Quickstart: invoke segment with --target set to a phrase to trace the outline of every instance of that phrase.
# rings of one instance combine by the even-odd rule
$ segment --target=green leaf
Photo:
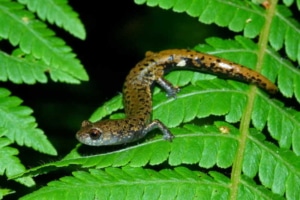
[[[4,195],[5,196],[13,193],[16,192],[10,189],[1,188],[0,191],[0,199],[3,199]]]
[[[234,158],[237,145],[236,135],[239,133],[231,126],[228,124],[220,123],[216,126],[209,126],[200,128],[196,126],[190,125],[185,126],[185,128],[174,128],[172,131],[176,137],[171,143],[164,140],[159,133],[156,138],[141,144],[135,145],[127,149],[123,149],[110,153],[84,157],[74,152],[72,156],[68,156],[63,160],[46,164],[30,170],[23,175],[28,176],[33,176],[40,173],[44,173],[57,167],[67,166],[73,164],[79,164],[83,167],[89,167],[93,166],[97,168],[102,168],[110,166],[118,167],[128,165],[134,167],[139,167],[147,165],[158,165],[168,160],[169,164],[173,166],[179,165],[183,163],[190,164],[196,164],[207,168],[216,165],[223,168],[229,167],[232,163]],[[230,130],[230,134],[222,134],[219,128],[221,126],[227,126]],[[217,157],[211,156],[209,151],[214,147],[213,151]],[[190,152],[194,152],[196,154],[190,154]],[[204,146],[210,149],[203,148]]]
[[[0,80],[5,81],[9,80],[13,82],[18,84],[22,83],[33,84],[37,82],[46,83],[47,81],[47,76],[44,74],[49,71],[50,72],[50,76],[53,81],[57,81],[71,83],[79,83],[78,79],[71,76],[66,72],[58,69],[52,66],[49,66],[40,60],[33,58],[33,56],[24,54],[20,49],[16,49],[11,56],[5,53],[0,51],[0,60],[2,61],[2,65],[0,65]]]
[[[237,129],[230,125],[225,123],[218,123],[217,127],[209,126],[202,128],[192,125],[188,125],[183,129],[177,128],[172,130],[176,137],[172,143],[166,141],[162,141],[161,136],[157,139],[125,149],[120,150],[110,153],[84,157],[75,157],[47,164],[30,170],[22,175],[29,176],[33,176],[37,174],[44,173],[57,167],[65,166],[73,164],[79,164],[83,167],[90,167],[103,168],[111,166],[118,167],[124,166],[139,167],[149,165],[157,165],[167,160],[171,166],[179,166],[183,164],[197,164],[202,167],[209,168],[216,166],[223,168],[230,167],[235,160],[239,134]],[[298,190],[298,184],[294,184],[300,177],[300,163],[298,157],[289,151],[283,150],[269,143],[264,141],[264,136],[260,133],[254,131],[248,138],[243,165],[243,171],[247,176],[252,178],[258,174],[260,180],[265,187],[269,188],[275,193],[282,195],[286,192],[287,195],[296,195],[291,193]],[[222,132],[220,127],[227,127],[228,132]],[[259,193],[257,189],[251,188]],[[251,185],[251,183],[246,184]]]
[[[49,0],[45,1],[25,0],[19,0],[17,1],[21,3],[27,5],[30,11],[37,12],[38,16],[43,20],[47,19],[51,24],[54,23],[58,26],[63,28],[68,31],[75,36],[81,39],[85,39],[86,35],[86,33],[83,25],[79,18],[77,13],[73,11],[71,7],[66,3],[69,3],[65,0]]]
[[[273,192],[282,195],[286,192],[286,196],[290,196],[295,195],[292,199],[296,199],[300,198],[300,194],[293,194],[293,191],[299,191],[300,188],[298,184],[295,184],[294,180],[300,180],[300,162],[298,157],[292,152],[287,150],[283,150],[268,142],[264,141],[265,137],[261,134],[256,132],[257,131],[252,131],[246,146],[244,159],[243,166],[243,170],[246,175],[252,178],[258,173],[259,178],[263,185],[268,188],[271,188]]]
[[[90,199],[95,198],[108,199],[172,199],[177,198],[182,199],[184,198],[193,199],[201,197],[207,199],[225,199],[228,197],[228,189],[225,183],[218,183],[210,177],[202,173],[191,171],[185,168],[176,168],[173,170],[168,170],[166,169],[159,172],[150,169],[132,168],[126,168],[121,169],[113,168],[108,168],[105,170],[91,170],[88,172],[79,171],[73,173],[74,177],[64,177],[57,181],[51,182],[45,187],[20,199],[22,200],[29,199],[40,199],[46,196],[49,199],[70,199],[81,196],[79,199]],[[223,195],[225,191],[227,195]]]
[[[229,198],[229,179],[225,177],[221,179],[216,179],[205,174],[187,169],[183,167],[178,167],[173,170],[165,169],[158,172],[150,169],[134,168],[127,167],[122,169],[114,168],[108,168],[104,170],[89,170],[89,172],[78,171],[73,173],[73,177],[64,177],[57,181],[50,182],[48,186],[44,187],[37,191],[22,198],[22,200],[31,199],[40,199],[46,197],[49,199],[71,199],[77,197],[81,197],[78,199],[90,199],[94,198],[109,199],[180,199],[216,199],[220,200]],[[250,183],[245,179],[240,187],[244,189],[243,196],[250,196],[254,199],[262,197],[260,193],[264,193],[263,199],[282,199],[278,196],[274,195],[262,188],[254,187],[255,183]],[[217,176],[216,171],[213,175]]]
[[[199,81],[196,86],[188,86],[181,89],[180,93],[177,94],[176,99],[170,99],[166,100],[165,94],[155,95],[153,99],[154,104],[153,111],[153,119],[159,119],[165,124],[169,127],[174,127],[178,126],[181,122],[187,122],[193,119],[197,116],[199,118],[203,118],[213,114],[214,115],[223,115],[228,113],[228,121],[235,122],[239,120],[241,116],[246,97],[242,90],[238,91],[233,87],[229,84],[222,80],[215,79],[213,80]],[[224,101],[223,100],[221,104],[219,101],[213,101],[213,99],[220,99],[221,97]],[[201,105],[207,105],[203,107]],[[242,105],[238,107],[236,105]]]
[[[0,118],[2,119],[0,122],[0,126],[4,131],[4,135],[10,139],[11,141],[15,142],[19,145],[24,146],[31,147],[36,150],[44,153],[52,155],[56,155],[57,153],[55,149],[47,139],[42,130],[36,128],[37,125],[34,118],[31,115],[32,111],[30,108],[23,106],[19,106],[22,102],[18,97],[10,96],[10,92],[4,88],[0,88]]]
[[[290,6],[292,4],[294,0],[283,0],[283,1],[286,6]]]
[[[276,199],[286,199],[284,198],[279,196],[279,195],[272,193],[264,187],[258,185],[252,180],[245,176],[242,176],[241,179],[241,183],[239,186],[238,191],[238,195],[237,199],[267,199],[271,200]]]
[[[0,59],[2,64],[0,66],[0,79],[1,81],[5,81],[9,80],[15,83],[22,83],[33,84],[37,81],[42,83],[46,83],[47,82],[47,78],[45,74],[44,73],[45,69],[46,68],[33,62],[29,62],[26,60],[20,57],[10,56],[5,53],[0,51]]]
[[[0,175],[4,174],[8,177],[24,172],[26,170],[24,166],[22,165],[20,161],[16,155],[18,154],[18,150],[14,148],[10,147],[7,146],[11,144],[11,141],[5,138],[1,137],[0,138],[0,161],[1,159],[0,166]],[[30,177],[20,177],[22,178],[14,179],[18,182],[29,187],[34,185],[35,184],[32,178]]]
[[[63,40],[54,36],[54,32],[48,28],[47,28],[45,24],[37,19],[35,19],[33,14],[25,9],[21,4],[7,0],[1,0],[0,9],[0,23],[4,25],[0,27],[0,36],[9,40],[12,45],[19,45],[21,50],[25,53],[30,54],[37,60],[41,59],[46,65],[50,66],[49,73],[54,80],[60,80],[54,77],[59,73],[55,73],[55,69],[61,71],[60,73],[65,73],[67,74],[78,82],[81,80],[88,80],[88,77],[84,69],[79,60],[75,58],[75,54],[73,53],[71,48],[67,46]],[[74,82],[75,80],[69,82]]]
[[[193,17],[198,17],[200,22],[208,24],[215,23],[220,26],[225,26],[229,28],[229,30],[237,32],[243,31],[245,37],[252,38],[256,37],[261,31],[265,22],[266,10],[258,5],[245,1],[233,0],[222,1],[214,0],[200,0],[194,1],[190,0],[186,1],[162,0],[135,0],[135,4],[143,4],[145,3],[149,6],[158,6],[164,9],[172,9],[176,12],[185,12]],[[285,43],[285,50],[290,59],[296,60],[300,63],[300,41],[300,26],[298,22],[291,18],[291,11],[286,7],[278,5],[277,4],[274,17],[271,24],[269,41],[272,47],[276,50],[280,49]],[[298,7],[300,4],[298,0]]]
[[[299,51],[299,27],[299,23],[292,19],[291,18],[292,13],[291,12],[287,7],[281,6],[277,6],[277,11],[276,16],[273,21],[272,24],[270,32],[270,42],[272,46],[275,50],[277,50],[281,48],[284,42],[285,42],[285,48],[286,52],[290,59],[295,60],[300,60]]]

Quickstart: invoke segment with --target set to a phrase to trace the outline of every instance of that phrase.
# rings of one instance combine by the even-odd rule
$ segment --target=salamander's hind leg
[[[162,78],[158,78],[156,81],[166,92],[168,97],[171,97],[176,98],[176,94],[180,91],[180,88],[178,87],[173,86],[170,82],[165,79],[161,77]]]
[[[163,133],[163,137],[165,140],[172,141],[172,140],[174,137],[174,136],[163,123],[158,120],[154,120],[148,124],[144,129],[142,134],[145,135],[152,130],[158,128]]]

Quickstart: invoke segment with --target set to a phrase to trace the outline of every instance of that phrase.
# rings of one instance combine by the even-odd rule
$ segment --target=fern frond
[[[199,81],[196,86],[188,86],[182,89],[175,99],[167,99],[163,93],[154,96],[153,119],[159,119],[169,127],[175,127],[184,122],[188,122],[196,118],[203,118],[212,115],[226,115],[226,121],[233,123],[239,121],[243,113],[247,99],[245,94],[241,92],[246,90],[242,87],[239,92],[236,86],[245,86],[239,83],[227,82],[216,79],[215,80]],[[296,154],[300,156],[300,145],[299,141],[300,133],[300,114],[292,109],[283,107],[283,105],[276,101],[272,100],[261,92],[259,92],[257,96],[251,118],[255,127],[261,131],[267,124],[271,135],[274,139],[278,141],[280,147],[289,149],[291,146]],[[222,101],[217,101],[214,99],[222,99]],[[236,88],[233,87],[233,83],[235,84]]]
[[[30,115],[33,111],[29,108],[24,106],[20,106],[22,101],[18,98],[13,96],[10,96],[10,92],[4,88],[0,88],[0,116],[1,120],[0,122],[0,126],[4,131],[4,135],[12,141],[16,142],[18,145],[31,147],[36,150],[44,153],[52,155],[56,155],[56,151],[49,141],[47,139],[42,130],[38,129],[34,118]]]
[[[16,191],[10,190],[12,189],[1,188],[0,191],[0,199],[3,199],[4,196],[14,193]]]
[[[257,185],[254,181],[250,179],[246,176],[241,176],[241,181],[240,179],[241,184],[239,186],[238,196],[237,199],[271,199],[269,200],[276,199],[286,199],[282,197],[281,197],[277,194],[272,193],[264,187]]]
[[[237,32],[244,31],[244,36],[253,38],[258,35],[261,29],[264,22],[263,13],[263,9],[261,8],[252,6],[252,4],[248,4],[244,2],[236,0],[224,1],[211,0],[197,1],[191,1],[193,0],[185,1],[161,0],[135,0],[135,4],[143,4],[145,3],[149,6],[158,6],[164,9],[172,9],[176,12],[185,12],[193,17],[198,17],[199,21],[208,24],[215,23],[221,26],[228,26],[230,30]],[[249,19],[252,19],[250,24]],[[232,12],[228,12],[229,9]]]
[[[1,81],[5,81],[9,80],[15,83],[22,83],[33,84],[37,81],[43,83],[47,82],[47,78],[45,74],[44,75],[45,71],[46,68],[36,63],[28,61],[26,59],[19,57],[15,56],[11,56],[5,53],[0,51],[0,59],[2,64],[0,66],[0,79]]]
[[[37,82],[43,83],[47,83],[47,77],[45,74],[46,72],[50,72],[50,76],[53,81],[57,81],[71,83],[79,83],[79,80],[68,74],[68,72],[60,70],[55,67],[46,65],[45,63],[40,60],[35,59],[32,55],[27,55],[23,53],[19,48],[13,51],[11,56],[1,51],[0,52],[0,58],[2,62],[2,65],[0,65],[0,80],[5,81],[9,80],[13,82],[18,84],[22,83],[33,84]]]
[[[157,165],[167,161],[170,166],[178,166],[184,164],[196,164],[205,168],[209,168],[216,166],[223,168],[228,168],[235,162],[238,143],[238,139],[240,134],[238,130],[227,123],[220,122],[213,126],[200,127],[193,125],[187,125],[183,128],[174,128],[172,131],[176,137],[172,143],[163,140],[161,135],[150,141],[131,147],[110,153],[91,156],[82,157],[77,154],[63,160],[43,165],[29,170],[21,175],[24,176],[34,176],[38,174],[46,173],[58,167],[65,167],[74,164],[80,165],[83,167],[94,167],[99,168],[128,166],[135,167],[140,167],[148,165]],[[300,197],[292,191],[298,191],[299,185],[295,182],[300,179],[300,163],[297,156],[293,153],[289,151],[280,149],[274,145],[264,141],[264,136],[253,129],[252,134],[248,136],[248,140],[245,151],[243,165],[243,170],[244,174],[251,178],[258,174],[260,181],[266,188],[270,188],[273,193],[289,196]],[[221,130],[226,126],[227,133]]]
[[[260,180],[265,187],[270,188],[274,193],[282,195],[286,192],[286,196],[289,199],[300,199],[300,194],[293,191],[300,191],[300,185],[296,182],[300,180],[300,166],[299,157],[292,152],[287,150],[283,150],[268,142],[264,141],[265,139],[264,135],[253,130],[249,137],[246,147],[244,157],[243,168],[243,172],[248,176],[252,178],[258,173]]]
[[[21,50],[27,54],[32,54],[36,59],[40,59],[52,68],[60,70],[77,80],[87,80],[88,77],[83,67],[75,56],[70,47],[67,46],[64,41],[54,36],[54,32],[47,28],[45,24],[38,20],[34,18],[33,14],[25,10],[22,5],[8,0],[1,0],[0,9],[0,22],[2,25],[0,28],[0,36],[4,38],[9,40],[12,45],[19,45]]]
[[[252,119],[254,126],[261,130],[267,121],[268,129],[272,137],[278,141],[280,147],[288,149],[292,146],[293,151],[298,155],[300,155],[300,145],[299,141],[300,133],[300,114],[294,110],[289,108],[284,108],[282,104],[278,102],[274,101],[270,102],[269,100],[262,96],[258,96],[255,102],[255,106],[252,115]]]
[[[254,126],[260,130],[262,130],[267,122],[272,137],[278,140],[280,146],[284,148],[289,148],[292,144],[294,152],[298,155],[300,155],[300,149],[299,140],[300,132],[299,121],[300,119],[297,112],[292,109],[285,109],[279,102],[273,101],[261,94],[257,96],[252,116]],[[197,50],[229,59],[244,65],[248,65],[250,68],[256,62],[255,51],[257,47],[252,41],[241,37],[236,37],[236,41],[213,38],[207,40],[208,45],[201,45],[197,46]],[[297,100],[300,102],[299,94],[300,88],[300,72],[292,66],[290,62],[283,60],[274,50],[269,49],[264,60],[262,68],[262,72],[273,81],[277,75],[278,78],[279,87],[283,94],[290,96],[294,93]],[[224,101],[221,103],[230,102],[228,101]],[[219,97],[222,99],[227,97]],[[176,79],[170,81],[176,81]],[[194,108],[192,112],[195,112]],[[178,126],[178,123],[174,124]],[[201,110],[199,112],[203,113]]]
[[[219,178],[223,175],[214,172],[214,177],[198,172],[192,171],[186,168],[178,167],[173,170],[165,169],[158,172],[148,169],[126,167],[122,169],[114,168],[108,168],[104,170],[98,170],[92,169],[87,172],[79,171],[73,173],[73,177],[64,177],[57,181],[50,182],[47,186],[37,191],[22,198],[22,200],[31,199],[41,199],[47,196],[47,199],[71,199],[75,197],[82,199],[132,199],[213,199],[224,200],[229,198],[229,179],[225,177]],[[264,194],[263,199],[281,199],[280,197],[265,191],[267,189],[260,189],[248,188],[249,184],[245,184],[243,194],[245,196],[251,196],[257,198],[261,198],[260,194],[262,190]]]
[[[233,83],[237,86],[245,86],[239,83],[229,82],[228,83],[222,80],[214,79],[216,80],[203,81],[199,81],[197,86],[187,86],[181,90],[176,99],[167,99],[163,93],[154,96],[153,119],[160,119],[165,124],[170,127],[175,127],[184,122],[188,122],[196,118],[194,117],[203,118],[212,115],[226,115],[226,121],[233,123],[239,121],[245,108],[246,100],[246,93],[243,94],[244,88],[241,88],[240,91],[233,87]],[[278,141],[281,148],[290,148],[292,144],[292,148],[298,156],[300,153],[299,139],[300,135],[300,117],[299,113],[292,109],[283,107],[280,103],[265,96],[263,93],[259,92],[256,99],[252,117],[253,125],[261,131],[267,123],[267,125],[272,137]],[[215,99],[222,99],[222,101],[215,101]]]
[[[243,31],[245,37],[254,38],[259,34],[265,21],[264,17],[265,15],[265,10],[260,6],[243,1],[235,0],[222,1],[214,0],[192,1],[154,0],[135,0],[135,4],[142,4],[146,3],[149,6],[158,6],[164,9],[172,9],[176,12],[185,12],[193,17],[198,17],[199,21],[208,24],[215,23],[220,26],[225,26],[229,28],[229,30],[237,32]],[[291,12],[288,8],[278,5],[276,11],[275,16],[272,21],[269,40],[272,47],[277,50],[283,47],[283,43],[285,46],[285,50],[290,59],[296,60],[300,63],[300,40],[300,28],[299,23],[291,18]]]
[[[54,23],[58,26],[63,28],[75,36],[81,39],[85,39],[86,35],[86,33],[84,27],[82,23],[78,17],[78,14],[72,10],[72,8],[68,5],[66,0],[49,0],[45,1],[25,0],[19,0],[17,1],[23,4],[26,4],[31,11],[36,12],[37,12],[38,16],[43,20],[47,19],[50,23]]]
[[[283,2],[285,5],[289,7],[290,6],[294,3],[294,0],[283,0]],[[299,0],[297,0],[297,3],[299,3]],[[254,1],[256,0],[251,0]]]
[[[64,167],[73,164],[81,165],[83,167],[90,167],[103,168],[112,166],[115,167],[120,167],[128,165],[134,167],[139,167],[147,165],[158,165],[168,160],[169,164],[176,166],[183,163],[190,164],[199,164],[200,166],[208,168],[215,165],[224,168],[230,167],[234,159],[237,145],[237,137],[238,133],[235,129],[231,129],[231,125],[224,123],[220,123],[216,126],[210,126],[202,127],[188,126],[185,128],[174,128],[170,130],[174,133],[176,137],[173,142],[166,142],[158,132],[156,138],[146,142],[110,153],[83,157],[76,151],[69,155],[63,160],[43,165],[29,170],[19,176],[34,176],[38,174],[42,174],[52,170],[56,167]],[[228,126],[231,130],[229,134],[222,134],[219,128],[221,126]],[[211,156],[212,153],[218,157]],[[186,149],[183,152],[182,149]]]
[[[298,22],[291,18],[292,14],[292,13],[287,7],[278,5],[277,8],[276,17],[273,19],[269,37],[269,40],[272,47],[276,50],[278,50],[282,48],[283,44],[285,45],[285,50],[288,56],[291,60],[298,60],[298,63],[300,63],[300,54],[299,56],[300,49],[299,45],[300,41],[298,38],[299,38],[300,30],[300,26]]]
[[[0,175],[4,174],[8,177],[24,172],[26,170],[24,166],[22,165],[20,161],[16,155],[18,154],[18,150],[14,148],[10,147],[7,146],[11,144],[11,143],[12,142],[7,139],[8,138],[0,137],[0,161],[1,159],[0,166]],[[35,184],[34,180],[30,177],[20,177],[22,178],[14,179],[24,185],[25,185],[29,187],[34,185]]]
[[[190,121],[196,117],[203,118],[213,114],[214,115],[223,115],[227,114],[227,120],[231,122],[237,122],[241,117],[247,99],[246,94],[243,92],[247,86],[240,84],[239,88],[235,88],[235,86],[226,82],[226,81],[218,79],[213,79],[215,80],[200,81],[194,86],[190,85],[181,89],[180,93],[177,94],[176,99],[166,99],[165,93],[154,95],[153,100],[155,106],[153,106],[153,119],[159,119],[169,127],[176,127],[181,123]],[[214,101],[214,99],[222,99],[222,101]]]

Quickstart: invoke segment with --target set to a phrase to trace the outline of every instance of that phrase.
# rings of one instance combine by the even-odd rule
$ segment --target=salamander
[[[164,50],[157,53],[147,52],[145,58],[137,64],[130,72],[126,78],[123,88],[123,100],[126,118],[122,119],[111,119],[101,120],[94,123],[86,120],[82,122],[81,128],[76,134],[76,138],[83,144],[94,146],[115,145],[124,144],[138,140],[144,137],[150,131],[157,128],[161,131],[165,140],[171,141],[174,137],[167,127],[163,123],[157,119],[151,120],[152,104],[152,95],[151,91],[152,87],[155,83],[162,87],[166,92],[169,97],[174,97],[180,88],[174,86],[168,81],[164,79],[164,75],[173,69],[188,69],[217,75],[221,75],[244,82],[251,83],[272,94],[277,93],[277,88],[272,82],[262,75],[255,71],[232,62],[210,55],[191,50],[181,49],[173,49],[171,50]]]

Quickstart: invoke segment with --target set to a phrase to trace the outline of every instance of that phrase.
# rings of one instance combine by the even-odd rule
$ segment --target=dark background
[[[170,48],[192,48],[199,43],[203,43],[206,37],[218,36],[225,38],[231,37],[226,29],[219,28],[213,25],[206,25],[199,23],[197,18],[193,18],[184,13],[176,13],[170,10],[164,10],[160,8],[134,4],[133,0],[125,0],[119,1],[117,5],[114,1],[88,1],[88,3],[82,3],[82,1],[70,0],[69,3],[78,14],[86,29],[87,35],[86,40],[83,41],[74,37],[63,30],[53,25],[48,24],[75,52],[89,74],[90,80],[77,85],[55,82],[51,80],[46,84],[24,85],[26,84],[17,85],[9,83],[3,83],[12,93],[12,95],[17,96],[24,100],[23,105],[31,107],[34,111],[33,116],[37,119],[38,127],[42,129],[58,151],[59,157],[63,156],[73,149],[78,142],[75,138],[75,134],[84,119],[88,119],[95,109],[102,105],[104,101],[108,100],[115,95],[121,92],[123,82],[128,72],[139,60],[143,59],[145,51],[157,51]],[[45,156],[35,152],[34,160],[30,159],[21,160],[27,166],[38,165],[41,161],[46,163]],[[25,148],[20,151],[20,157],[32,154],[32,149]]]

